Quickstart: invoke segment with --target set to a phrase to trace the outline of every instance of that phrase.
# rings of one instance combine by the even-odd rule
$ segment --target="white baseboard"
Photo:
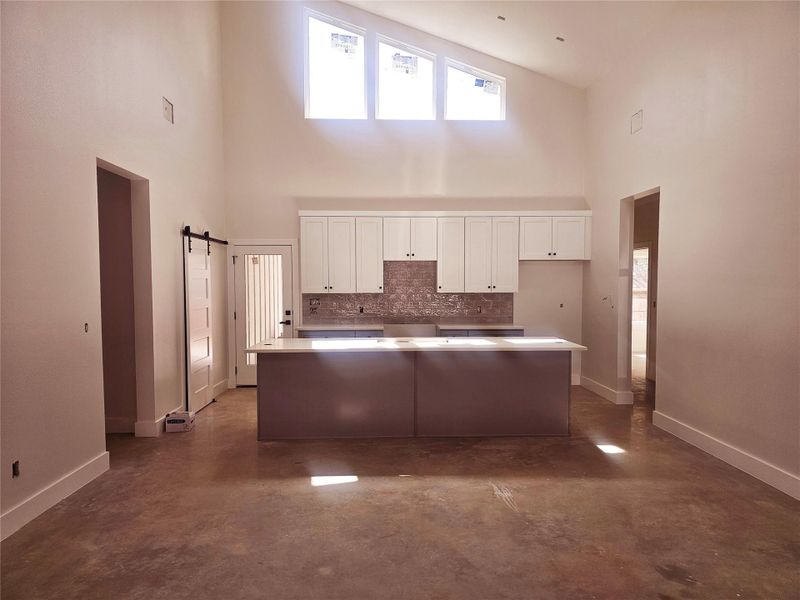
[[[577,385],[581,385],[581,378],[580,374],[574,373],[571,376],[571,385],[575,386]]]
[[[220,395],[225,392],[229,388],[228,383],[228,379],[226,378],[218,382],[213,385],[212,394],[212,398],[216,399]]]
[[[778,467],[680,421],[657,411],[653,411],[653,424],[662,429],[739,469],[768,484],[796,499],[800,499],[800,477]]]
[[[633,404],[633,393],[630,391],[616,391],[596,381],[585,376],[580,376],[580,385],[608,400],[613,403],[622,405]]]
[[[59,502],[67,497],[109,469],[109,453],[106,451],[73,470],[8,510],[0,516],[0,539],[6,538]]]
[[[165,415],[153,421],[136,421],[134,431],[136,437],[159,437],[165,430],[166,413]],[[184,409],[183,404],[180,404],[168,412],[180,411]]]

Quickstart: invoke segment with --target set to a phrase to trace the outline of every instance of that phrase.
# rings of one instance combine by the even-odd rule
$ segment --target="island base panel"
[[[290,353],[258,355],[258,440],[333,438],[414,437],[414,410],[413,405],[414,355],[405,353],[382,354],[360,353]]]
[[[416,407],[417,437],[569,435],[569,404],[571,357],[570,352],[441,352],[419,353],[416,359]]]

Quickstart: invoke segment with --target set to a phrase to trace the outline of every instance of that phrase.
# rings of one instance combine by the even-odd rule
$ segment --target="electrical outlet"
[[[174,107],[172,103],[164,97],[162,97],[162,101],[163,115],[166,120],[174,125]]]
[[[17,460],[12,463],[12,478],[16,478],[20,476],[20,470],[19,461]]]

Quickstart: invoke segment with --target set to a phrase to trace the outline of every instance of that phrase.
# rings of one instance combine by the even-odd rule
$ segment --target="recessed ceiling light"
[[[503,15],[499,15],[498,14],[497,19],[501,21],[506,21],[506,17],[502,16]]]
[[[557,36],[555,39],[561,42],[564,42],[565,40],[566,39],[560,36]]]

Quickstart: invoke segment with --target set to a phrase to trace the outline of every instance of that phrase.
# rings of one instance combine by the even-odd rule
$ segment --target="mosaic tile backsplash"
[[[468,323],[472,324],[489,323],[511,323],[513,319],[513,293],[465,294],[436,293],[436,261],[389,261],[384,263],[384,294],[303,294],[303,322],[308,325],[332,324],[417,323]]]

